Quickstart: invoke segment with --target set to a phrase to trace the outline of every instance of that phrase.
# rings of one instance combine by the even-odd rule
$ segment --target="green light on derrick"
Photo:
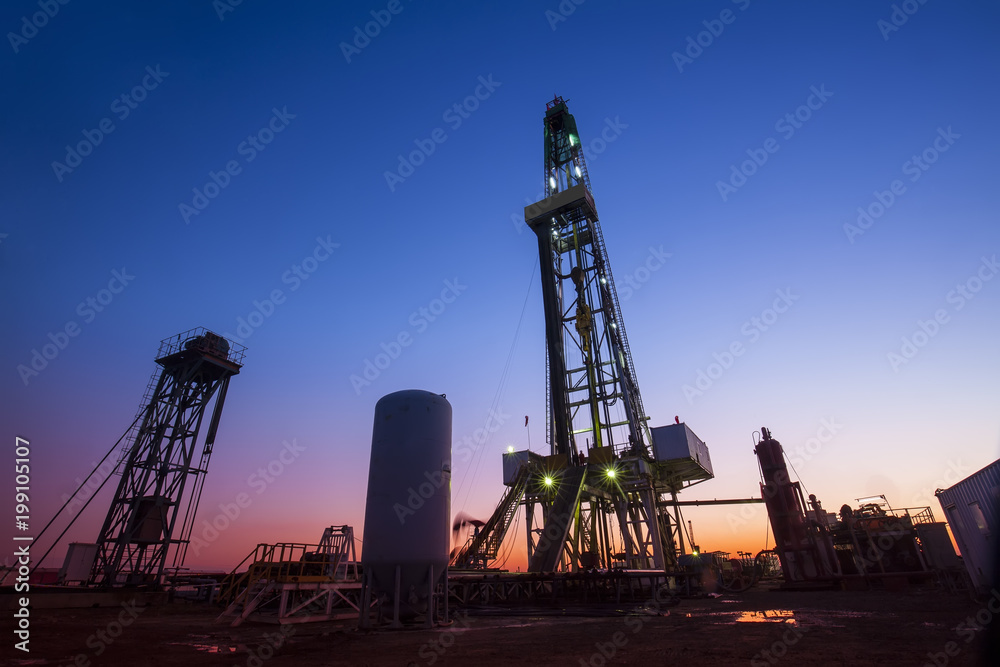
[[[614,468],[609,468],[606,470],[606,474],[608,478],[613,479],[616,477],[616,472]]]
[[[552,486],[554,482],[553,478],[550,476],[545,476],[543,480],[544,485],[548,487]]]

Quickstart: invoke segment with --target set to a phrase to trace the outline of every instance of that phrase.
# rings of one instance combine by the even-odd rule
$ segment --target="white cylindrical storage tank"
[[[366,578],[380,593],[388,595],[391,609],[396,588],[396,571],[399,567],[400,619],[427,612],[430,591],[444,576],[449,561],[450,539],[450,501],[452,408],[444,396],[421,390],[405,390],[386,395],[376,403],[373,431],[362,554],[362,563]]]

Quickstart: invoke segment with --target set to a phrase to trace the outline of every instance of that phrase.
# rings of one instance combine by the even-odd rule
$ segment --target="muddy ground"
[[[270,667],[336,665],[473,665],[477,667],[525,664],[550,665],[752,665],[971,665],[978,664],[986,633],[972,628],[968,621],[991,624],[993,614],[986,601],[932,592],[785,592],[754,589],[736,597],[687,599],[657,615],[636,614],[631,606],[600,608],[601,617],[586,617],[577,609],[525,609],[509,614],[492,611],[459,612],[451,629],[360,632],[346,621],[285,626],[246,623],[236,628],[215,622],[218,608],[183,602],[134,610],[118,608],[39,610],[32,615],[30,655],[14,650],[9,632],[0,653],[0,663],[12,665],[154,665]],[[128,621],[117,638],[118,623]]]

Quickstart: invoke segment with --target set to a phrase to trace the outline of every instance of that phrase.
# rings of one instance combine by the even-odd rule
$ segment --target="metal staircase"
[[[493,514],[480,531],[469,538],[466,545],[455,558],[452,565],[458,567],[485,569],[489,563],[497,559],[500,547],[510,527],[525,492],[529,475],[529,466],[522,466],[518,472],[513,485],[509,486]]]
[[[320,544],[281,543],[269,545],[260,543],[227,578],[220,594],[220,602],[228,606],[218,620],[231,622],[231,626],[237,626],[252,615],[267,620],[283,623],[356,618],[360,609],[361,585],[353,543],[353,529],[349,526],[332,526],[325,531]],[[239,572],[245,566],[246,572]]]

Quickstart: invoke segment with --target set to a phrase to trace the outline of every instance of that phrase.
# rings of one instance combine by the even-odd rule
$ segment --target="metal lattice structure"
[[[362,586],[355,549],[353,528],[347,524],[327,527],[318,545],[295,543],[260,544],[226,577],[219,601],[228,606],[218,620],[230,620],[233,627],[252,617],[262,622],[293,623],[358,618],[361,602]]]
[[[483,526],[482,530],[476,532],[453,559],[453,564],[459,568],[486,569],[491,562],[497,559],[501,546],[515,516],[524,495],[530,472],[528,467],[522,467],[518,472],[515,481],[506,491],[492,517]]]
[[[168,559],[173,556],[173,568],[183,564],[231,377],[239,373],[246,348],[203,328],[199,328],[162,340],[156,362],[162,369],[142,413],[141,425],[129,441],[124,456],[120,482],[97,541],[98,549],[92,570],[90,584],[102,586],[159,585]],[[198,443],[202,422],[214,397],[215,401],[206,435],[200,449]]]
[[[545,311],[548,364],[548,427],[554,455],[584,452],[578,436],[589,432],[588,444],[593,447],[634,448],[634,452],[648,451],[644,444],[650,440],[624,325],[591,189],[585,158],[575,121],[559,96],[547,105],[545,120],[545,157],[546,199],[524,209],[526,220],[538,237]],[[612,410],[620,405],[618,417]]]
[[[544,120],[544,159],[545,199],[524,208],[525,221],[537,236],[545,322],[546,350],[546,434],[551,453],[543,457],[528,450],[504,454],[505,484],[510,487],[491,518],[460,552],[455,565],[480,569],[488,567],[514,516],[512,502],[524,505],[529,572],[611,569],[668,570],[685,550],[677,491],[713,476],[706,446],[683,423],[649,429],[592,191],[583,148],[575,120],[561,97],[549,101]]]
[[[538,238],[546,328],[547,372],[547,429],[551,451],[540,480],[525,494],[529,571],[621,566],[660,569],[670,560],[669,516],[659,511],[650,456],[651,439],[590,184],[584,153],[575,120],[560,97],[548,102],[544,123],[544,173],[547,198],[525,209],[525,219]]]

